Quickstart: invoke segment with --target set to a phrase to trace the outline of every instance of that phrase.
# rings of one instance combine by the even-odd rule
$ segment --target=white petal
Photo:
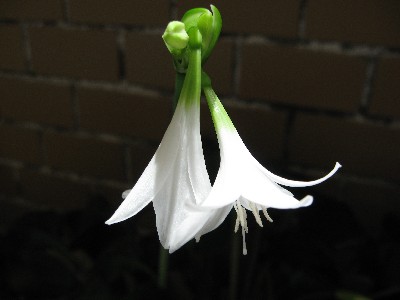
[[[211,212],[209,211],[207,212],[208,216],[208,218],[207,222],[203,225],[201,229],[196,235],[197,238],[215,229],[224,221],[231,210],[233,206],[234,205],[228,205],[222,208],[214,209],[211,208]]]
[[[200,236],[209,232],[218,227],[225,219],[231,210],[232,206],[228,206],[223,208],[218,209],[204,208],[199,208],[199,206],[193,209],[188,209],[188,213],[183,222],[179,226],[174,236],[174,241],[170,241],[169,250],[170,253],[174,252],[187,242],[195,237],[200,239]]]
[[[202,206],[207,207],[222,207],[231,204],[233,204],[240,195],[240,178],[238,178],[236,170],[234,167],[222,164],[218,173],[213,187],[212,187],[211,191],[206,200],[201,203]]]
[[[323,182],[329,178],[334,175],[341,166],[341,164],[337,162],[336,163],[334,167],[328,174],[321,178],[316,180],[310,181],[298,181],[286,179],[277,175],[276,175],[269,171],[265,168],[253,157],[254,161],[259,169],[267,176],[272,180],[277,183],[285,186],[294,187],[304,187],[316,185]]]
[[[163,185],[167,177],[171,171],[171,168],[176,160],[178,151],[177,147],[181,144],[182,131],[181,120],[183,115],[182,113],[182,109],[177,109],[161,142],[156,152],[150,162],[137,182],[125,199],[110,219],[106,221],[107,225],[123,221],[133,216],[146,206],[155,196]]]
[[[245,179],[243,177],[244,183],[242,193],[242,197],[252,202],[259,204],[263,206],[268,207],[283,209],[296,208],[311,204],[309,198],[305,199],[308,201],[301,202],[295,198],[285,190],[274,183],[258,170],[254,169],[255,170],[247,170]]]
[[[206,199],[201,205],[207,207],[222,207],[234,203],[240,195],[241,189],[241,176],[243,176],[241,168],[245,163],[240,147],[238,147],[236,136],[234,135],[232,130],[225,130],[222,128],[218,130],[218,139],[220,150],[221,159],[220,166],[216,179],[210,193]]]
[[[182,170],[184,157],[179,157],[173,171],[168,178],[166,183],[153,200],[153,205],[156,215],[156,225],[160,241],[164,248],[169,249],[171,244],[176,240],[174,236],[176,235],[179,224],[184,221],[186,215],[185,206],[185,202],[194,200],[194,198],[190,183],[187,174],[187,170]]]
[[[207,207],[222,207],[231,204],[233,204],[240,195],[241,186],[240,177],[240,166],[236,165],[233,161],[228,158],[225,158],[223,153],[221,151],[222,158],[219,171],[218,171],[216,179],[210,193],[207,198],[203,201],[201,205]],[[230,163],[228,164],[228,160]]]
[[[181,120],[181,124],[184,130],[182,134],[181,144],[177,150],[179,153],[171,172],[163,189],[159,191],[156,197],[153,201],[156,217],[157,230],[159,235],[160,241],[164,247],[172,252],[180,247],[195,236],[204,227],[213,211],[201,209],[193,210],[196,206],[196,201],[203,201],[210,191],[211,187],[202,152],[199,121],[199,109],[196,104],[190,107],[184,106],[185,114]]]
[[[300,199],[301,207],[306,207],[312,204],[313,202],[313,197],[310,195],[308,195],[305,197],[301,200]]]
[[[211,189],[211,185],[208,173],[206,168],[201,139],[200,132],[200,119],[199,121],[200,107],[197,105],[193,105],[187,112],[189,121],[191,122],[187,122],[187,151],[187,157],[188,171],[196,203],[199,204],[207,197]]]
[[[321,178],[316,180],[310,181],[298,181],[286,179],[275,174],[271,172],[261,165],[251,154],[243,142],[239,134],[235,130],[236,139],[238,140],[237,145],[241,147],[244,155],[250,158],[253,164],[254,164],[267,176],[272,180],[277,183],[285,186],[294,187],[304,187],[316,185],[325,181],[329,178],[334,175],[341,166],[341,164],[337,162],[332,170],[328,174]]]

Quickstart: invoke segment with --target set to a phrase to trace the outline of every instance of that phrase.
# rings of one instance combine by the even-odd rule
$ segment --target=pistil
[[[237,216],[234,230],[235,234],[239,229],[239,225],[240,227],[241,225],[243,250],[242,249],[243,255],[247,255],[247,249],[245,237],[245,234],[248,233],[247,216],[246,209],[241,205],[239,200],[236,200],[233,206],[237,214]],[[249,202],[249,206],[254,216],[257,223],[260,227],[263,227],[262,221],[260,216],[258,207],[255,203]],[[273,222],[273,221],[267,212],[267,208],[263,206],[261,206],[263,213],[265,217],[269,222]]]

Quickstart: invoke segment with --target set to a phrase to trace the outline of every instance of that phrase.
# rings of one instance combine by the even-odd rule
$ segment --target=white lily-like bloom
[[[218,139],[221,159],[220,166],[215,182],[211,191],[207,198],[202,202],[202,206],[218,208],[228,205],[233,206],[237,213],[235,232],[239,229],[240,224],[242,228],[243,244],[243,254],[247,253],[245,241],[245,234],[248,230],[246,218],[246,209],[252,212],[258,224],[262,227],[262,223],[259,212],[262,211],[268,221],[272,221],[267,212],[266,208],[290,209],[302,207],[310,205],[313,200],[313,196],[306,196],[300,201],[294,198],[292,193],[280,186],[281,185],[292,187],[304,187],[318,184],[326,180],[334,174],[342,165],[336,163],[334,169],[325,176],[317,180],[306,182],[290,180],[280,177],[272,173],[262,166],[251,154],[243,142],[223,106],[215,93],[211,87],[211,83],[207,84],[207,77],[203,77],[203,87],[212,116]]]
[[[134,187],[125,193],[126,197],[120,206],[106,224],[111,224],[123,221],[135,215],[152,201],[156,215],[156,225],[161,244],[172,253],[193,238],[199,239],[201,235],[214,229],[220,225],[230,211],[230,207],[215,209],[202,207],[198,204],[205,200],[211,189],[210,181],[205,164],[200,134],[200,122],[199,118],[200,110],[201,76],[201,54],[200,49],[191,51],[188,69],[174,115],[164,136],[155,154]]]

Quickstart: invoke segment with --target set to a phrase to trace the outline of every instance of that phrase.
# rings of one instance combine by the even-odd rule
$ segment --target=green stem
[[[201,49],[191,49],[189,57],[189,65],[187,70],[178,102],[183,105],[187,107],[191,107],[193,105],[199,105],[200,101],[201,91]]]
[[[163,289],[166,287],[167,279],[168,266],[169,256],[168,250],[164,249],[160,244],[159,260],[158,267],[158,281],[157,283],[159,288]]]
[[[229,116],[221,102],[216,94],[212,88],[211,81],[208,75],[203,71],[202,74],[202,85],[203,91],[207,101],[215,128],[218,136],[218,134],[221,128],[233,130],[236,130]]]

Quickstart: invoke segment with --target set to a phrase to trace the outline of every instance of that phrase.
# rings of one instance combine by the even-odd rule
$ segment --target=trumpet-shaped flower
[[[280,186],[281,185],[292,187],[304,187],[318,184],[326,180],[330,177],[342,166],[337,162],[334,169],[325,176],[317,180],[306,182],[290,180],[280,177],[272,173],[262,166],[251,154],[240,137],[227,113],[212,88],[208,76],[203,73],[203,82],[204,92],[211,112],[219,143],[221,160],[220,167],[213,187],[210,193],[201,205],[205,207],[212,207],[216,208],[228,205],[232,205],[237,213],[237,219],[235,229],[235,233],[241,224],[243,239],[243,251],[246,255],[245,234],[248,231],[246,218],[246,209],[252,212],[258,224],[262,227],[262,223],[259,212],[262,211],[268,221],[272,221],[267,212],[266,208],[290,209],[302,207],[310,205],[313,200],[313,196],[307,196],[300,201],[294,198],[292,193]]]
[[[156,215],[156,225],[161,244],[172,253],[192,238],[198,238],[202,235],[216,228],[226,217],[229,212],[230,208],[215,209],[202,207],[198,204],[204,201],[211,189],[210,180],[206,168],[202,148],[199,123],[201,83],[201,49],[192,49],[189,59],[189,66],[175,112],[167,130],[155,154],[134,187],[125,193],[126,198],[106,224],[113,224],[134,216],[148,204],[152,201]]]

